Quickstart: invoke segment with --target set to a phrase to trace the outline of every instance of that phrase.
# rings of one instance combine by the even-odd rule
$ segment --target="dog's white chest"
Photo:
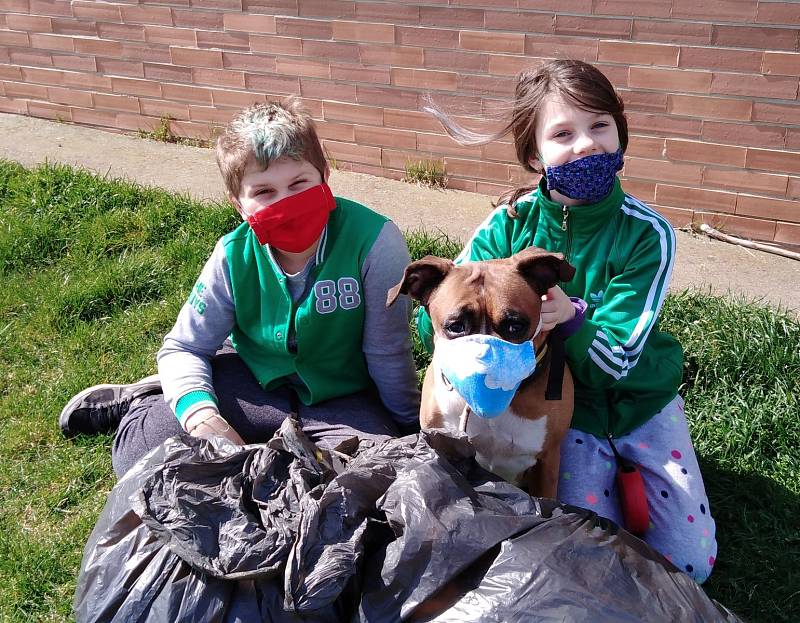
[[[493,419],[485,419],[473,413],[469,416],[466,432],[476,451],[476,458],[483,467],[512,483],[519,483],[524,471],[536,464],[536,458],[543,448],[547,430],[545,417],[534,420],[530,420],[519,417],[510,409]],[[465,403],[458,393],[448,388],[442,380],[440,373],[436,370],[434,383],[436,400],[444,418],[444,427],[450,430],[458,430],[460,419]]]

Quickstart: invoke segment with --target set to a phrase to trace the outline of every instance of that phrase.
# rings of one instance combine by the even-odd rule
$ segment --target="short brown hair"
[[[311,163],[325,179],[327,170],[327,163],[313,120],[298,99],[291,97],[279,102],[260,103],[246,108],[236,115],[226,127],[224,133],[217,139],[215,151],[216,159],[227,190],[233,197],[238,197],[244,172],[251,158],[267,169],[272,161],[285,157],[297,160],[303,159]]]

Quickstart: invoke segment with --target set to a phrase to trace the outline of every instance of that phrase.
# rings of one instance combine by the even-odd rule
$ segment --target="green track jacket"
[[[657,320],[670,281],[675,255],[675,234],[670,224],[651,208],[623,192],[618,179],[610,195],[596,204],[567,207],[551,201],[539,187],[516,202],[517,218],[511,218],[502,204],[478,228],[458,259],[458,263],[506,257],[532,245],[563,254],[576,269],[574,280],[559,285],[569,296],[583,298],[588,304],[585,320],[580,329],[565,341],[567,360],[575,380],[575,408],[572,427],[597,436],[623,436],[644,423],[675,397],[682,377],[683,349],[673,337],[657,329]],[[420,308],[418,327],[425,346],[432,350],[432,327],[427,313]]]

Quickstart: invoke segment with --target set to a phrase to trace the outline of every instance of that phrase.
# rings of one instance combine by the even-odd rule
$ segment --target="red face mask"
[[[297,253],[308,249],[319,237],[327,222],[329,213],[337,206],[328,184],[323,183],[288,197],[262,208],[246,219],[261,245],[267,244],[282,251]]]

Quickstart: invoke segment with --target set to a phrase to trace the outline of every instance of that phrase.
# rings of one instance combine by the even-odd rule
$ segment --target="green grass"
[[[413,183],[432,188],[438,188],[442,189],[446,188],[448,179],[446,173],[444,163],[439,160],[424,160],[414,161],[408,160],[405,164],[405,175],[402,181]]]
[[[154,355],[218,237],[238,224],[235,212],[222,204],[201,205],[182,197],[58,166],[45,166],[32,170],[0,160],[0,452],[0,621],[68,621],[82,550],[114,479],[110,463],[110,437],[84,438],[72,443],[61,438],[57,423],[58,412],[69,397],[86,386],[105,381],[130,382],[155,371]],[[686,350],[684,396],[718,529],[720,549],[716,571],[706,587],[709,594],[751,621],[792,621],[800,590],[800,386],[800,324],[795,317],[752,303],[687,292],[668,297],[661,325],[678,337]],[[453,257],[460,243],[422,231],[406,234],[414,259],[429,253]],[[416,353],[419,369],[428,362],[417,344]]]

